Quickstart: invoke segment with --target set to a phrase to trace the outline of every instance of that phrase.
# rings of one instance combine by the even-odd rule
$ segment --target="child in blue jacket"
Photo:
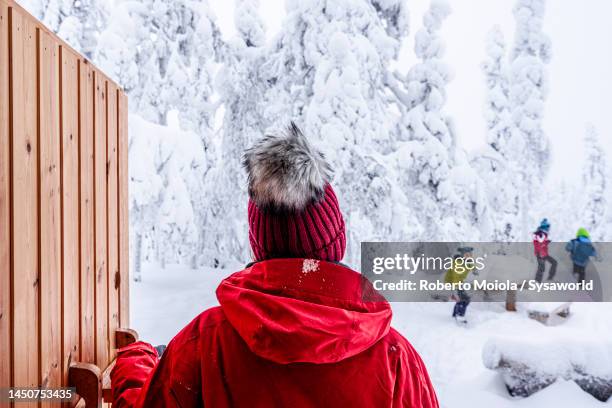
[[[568,242],[566,246],[566,251],[570,252],[570,256],[573,263],[573,273],[578,282],[584,282],[585,278],[585,271],[590,257],[598,257],[597,253],[590,239],[590,236],[588,232],[585,228],[579,228],[576,238]]]

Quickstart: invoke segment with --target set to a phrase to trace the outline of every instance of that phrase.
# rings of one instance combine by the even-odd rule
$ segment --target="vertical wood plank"
[[[10,227],[11,218],[10,211],[10,165],[9,92],[9,38],[8,9],[5,3],[0,2],[0,384],[7,386],[11,385],[12,358],[11,353],[11,292]]]
[[[80,325],[79,248],[79,131],[78,57],[65,47],[61,47],[60,52],[61,84],[61,116],[62,188],[62,233],[63,237],[62,276],[62,293],[63,305],[62,309],[63,329],[63,378],[67,383],[68,369],[71,362],[80,361],[79,348]]]
[[[109,362],[109,352],[108,309],[108,286],[107,238],[107,213],[106,200],[107,186],[106,182],[107,164],[106,151],[107,147],[106,118],[107,107],[106,78],[96,70],[94,74],[95,92],[95,100],[94,113],[95,121],[94,144],[94,165],[95,183],[94,187],[95,225],[95,309],[96,343],[96,362],[101,367],[105,367]]]
[[[40,386],[54,388],[61,386],[61,224],[60,147],[59,102],[59,46],[45,31],[38,31],[39,82],[39,147],[40,163],[39,168],[40,190],[40,329]],[[49,402],[42,406],[52,406]]]
[[[107,98],[107,205],[108,210],[107,225],[107,234],[108,282],[108,311],[110,347],[110,357],[112,360],[116,356],[115,347],[115,331],[119,326],[119,288],[120,284],[119,265],[119,230],[118,207],[119,200],[118,187],[118,170],[117,151],[118,133],[117,110],[117,88],[113,83],[109,81],[106,88]]]
[[[14,386],[38,387],[39,374],[38,351],[39,330],[38,332],[39,281],[38,212],[38,196],[37,89],[37,72],[36,27],[32,22],[10,7],[9,12],[12,38],[11,57],[12,62],[11,75],[12,82],[11,97],[13,133],[12,152],[12,177],[13,193],[12,200],[13,226],[12,231],[13,293],[20,295],[13,297],[14,316],[13,323],[13,338]],[[24,406],[32,406],[35,404],[24,404]]]
[[[129,206],[128,185],[128,98],[123,92],[119,92],[118,99],[118,156],[119,164],[118,168],[119,176],[119,259],[120,283],[119,289],[120,305],[119,315],[120,317],[120,326],[124,328],[130,328],[129,309],[129,216],[128,212]]]
[[[79,63],[79,185],[80,252],[80,274],[81,286],[80,290],[81,310],[80,332],[81,354],[81,362],[95,363],[94,279],[95,262],[94,251],[94,153],[94,88],[93,71],[87,62],[80,58]]]

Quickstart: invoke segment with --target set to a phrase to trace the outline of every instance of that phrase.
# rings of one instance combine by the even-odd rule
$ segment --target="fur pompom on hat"
[[[279,135],[267,135],[246,151],[243,163],[248,176],[249,203],[248,207],[249,225],[249,239],[256,261],[275,258],[310,258],[331,261],[339,261],[343,258],[346,244],[345,225],[334,191],[329,183],[332,175],[331,167],[325,160],[324,155],[312,146],[296,125],[292,122],[285,132]]]
[[[305,208],[309,204],[317,201],[322,197],[326,185],[331,179],[332,171],[323,154],[313,148],[293,121],[284,134],[280,136],[267,135],[245,152],[243,163],[248,175],[249,196],[258,207],[263,209],[271,207],[279,209],[298,210]]]

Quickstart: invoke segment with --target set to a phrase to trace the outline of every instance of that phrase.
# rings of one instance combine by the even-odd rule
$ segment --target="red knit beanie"
[[[312,147],[298,128],[292,123],[285,134],[278,136],[266,136],[245,152],[244,164],[249,177],[249,201],[248,206],[249,238],[254,257],[257,261],[275,258],[310,258],[331,261],[340,261],[344,256],[346,244],[345,225],[336,196],[329,182],[331,171],[322,154]]]

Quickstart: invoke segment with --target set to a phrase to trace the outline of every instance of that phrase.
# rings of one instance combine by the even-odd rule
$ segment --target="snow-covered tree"
[[[306,110],[306,133],[320,140],[325,146],[327,154],[335,165],[335,178],[342,192],[340,199],[345,208],[345,217],[348,227],[349,262],[354,262],[360,240],[390,237],[393,214],[393,204],[387,200],[391,194],[392,185],[386,175],[386,170],[379,157],[364,146],[376,149],[376,138],[372,137],[378,129],[388,134],[388,129],[377,128],[379,118],[374,119],[368,105],[368,95],[363,93],[357,58],[351,48],[348,36],[342,32],[336,32],[331,36],[328,47],[328,51],[316,68],[313,90],[313,96]]]
[[[488,34],[486,44],[486,58],[482,65],[487,91],[485,102],[485,116],[487,128],[487,144],[484,149],[473,154],[472,163],[485,183],[488,203],[494,216],[491,226],[489,239],[496,241],[509,242],[520,240],[520,186],[516,177],[518,165],[515,161],[517,156],[512,150],[512,132],[514,127],[509,98],[509,91],[507,57],[506,48],[502,33],[499,27],[495,26]]]
[[[241,163],[244,150],[263,134],[267,126],[264,122],[262,112],[267,106],[264,91],[271,83],[261,78],[260,71],[266,56],[263,26],[257,12],[258,2],[251,0],[246,0],[239,3],[244,9],[236,11],[234,16],[238,37],[227,43],[225,51],[221,57],[223,66],[219,71],[215,83],[220,100],[224,107],[224,114],[220,140],[211,159],[217,165],[206,178],[205,191],[213,192],[207,201],[206,212],[203,216],[203,233],[207,244],[203,252],[204,262],[218,267],[233,259],[243,262],[248,260],[248,236],[246,220],[246,178]]]
[[[500,242],[510,242],[523,240],[521,225],[522,221],[520,214],[521,205],[520,196],[520,184],[516,177],[519,172],[515,163],[509,161],[501,154],[489,145],[485,145],[482,149],[472,152],[470,161],[473,168],[483,183],[485,198],[490,222],[487,230],[482,230],[482,238]]]
[[[130,96],[130,107],[148,120],[165,125],[168,110],[177,109],[184,127],[203,133],[202,138],[206,140],[206,133],[210,131],[215,106],[212,102],[212,85],[218,50],[222,49],[220,32],[206,1],[194,2],[190,1],[146,0],[135,2],[128,0],[118,0],[108,26],[101,35],[100,43],[94,60],[106,72],[123,86]]]
[[[510,67],[510,82],[509,93],[514,127],[509,150],[513,151],[514,161],[521,163],[522,180],[524,193],[522,211],[524,217],[526,213],[526,207],[533,197],[537,188],[543,181],[549,165],[550,148],[549,141],[542,128],[542,121],[544,110],[544,105],[548,91],[548,80],[546,70],[546,65],[551,59],[551,47],[549,38],[542,31],[543,21],[545,10],[545,0],[518,0],[513,10],[516,24],[514,44],[511,52]]]
[[[107,26],[101,33],[94,58],[97,65],[111,78],[122,86],[127,93],[131,95],[132,91],[142,86],[140,82],[140,71],[147,69],[147,65],[138,57],[143,54],[143,49],[151,48],[151,42],[147,37],[147,29],[141,17],[145,12],[143,7],[130,2],[118,1],[115,5]],[[137,112],[136,105],[130,101],[130,110]],[[134,52],[140,48],[141,52]]]
[[[204,231],[206,216],[209,210],[206,202],[211,191],[210,170],[214,163],[214,117],[217,106],[214,82],[218,59],[225,49],[218,27],[206,1],[186,1],[148,0],[140,2],[121,0],[115,5],[113,17],[100,39],[95,61],[108,74],[122,84],[130,97],[130,110],[155,123],[168,124],[169,113],[176,112],[182,129],[194,131],[198,141],[194,141],[191,133],[181,133],[177,122],[173,128],[184,138],[168,148],[166,139],[154,139],[148,143],[166,143],[156,147],[160,158],[150,170],[160,177],[163,188],[159,195],[154,212],[146,217],[155,220],[157,230],[150,247],[164,256],[159,260],[176,261],[179,257],[195,266],[199,263],[204,245]],[[168,163],[162,166],[163,160],[163,151],[168,155]]]
[[[597,132],[595,128],[592,124],[587,124],[584,141],[585,151],[585,159],[583,167],[582,181],[584,188],[583,200],[584,198],[584,213],[583,222],[585,227],[591,232],[591,236],[597,240],[604,240],[607,203],[606,196],[606,173],[607,171],[605,153],[599,140]]]
[[[562,180],[557,183],[552,183],[546,186],[545,190],[540,193],[533,206],[538,209],[536,220],[546,217],[553,220],[553,224],[551,232],[551,237],[553,241],[562,241],[574,236],[578,228],[582,226],[582,221],[578,215],[577,209],[584,205],[581,195],[581,188],[575,185],[575,180]]]
[[[457,146],[452,120],[444,111],[446,99],[446,87],[452,77],[450,69],[443,60],[444,44],[439,34],[443,21],[452,12],[447,2],[433,1],[424,16],[422,28],[416,33],[414,50],[419,62],[411,68],[406,75],[396,72],[387,76],[386,82],[397,102],[400,112],[397,128],[397,165],[404,170],[399,176],[398,183],[413,199],[413,207],[419,218],[426,227],[420,238],[427,240],[462,239],[467,236],[474,237],[479,235],[480,224],[484,223],[486,202],[483,191],[484,186],[478,176],[471,168],[466,155]]]
[[[508,71],[506,47],[503,35],[499,26],[494,26],[488,34],[486,44],[486,58],[482,65],[482,69],[485,75],[487,91],[485,102],[485,115],[487,127],[487,143],[495,150],[505,155],[508,142],[510,140],[513,126],[512,122],[509,95]]]
[[[234,20],[236,28],[239,33],[239,37],[244,40],[246,47],[255,47],[264,46],[266,38],[265,33],[265,26],[258,11],[260,2],[257,0],[237,0],[235,3]]]
[[[491,226],[491,239],[502,241],[519,241],[527,238],[534,216],[530,212],[536,198],[536,189],[542,186],[549,163],[549,143],[542,129],[543,110],[548,87],[545,65],[550,59],[550,41],[542,31],[545,0],[518,0],[514,8],[516,27],[514,44],[508,60],[503,36],[499,27],[494,27],[487,37],[486,58],[482,66],[485,76],[487,91],[485,106],[485,115],[487,127],[487,147],[473,155],[472,163],[486,184],[488,200],[494,220]]]
[[[416,65],[402,70],[396,62],[402,42],[408,34],[409,15],[405,0],[286,0],[286,14],[280,33],[268,44],[257,0],[235,0],[236,39],[223,41],[207,0],[114,0],[110,18],[98,15],[104,7],[78,13],[102,0],[28,0],[32,11],[81,50],[92,53],[94,62],[125,88],[130,97],[131,120],[130,161],[132,222],[141,261],[206,263],[221,266],[233,259],[248,260],[245,176],[240,164],[243,150],[264,133],[274,131],[294,120],[321,150],[325,151],[335,170],[334,184],[347,222],[348,246],[347,262],[356,266],[360,240],[460,240],[492,237],[504,241],[522,238],[518,227],[528,205],[533,202],[531,191],[545,173],[548,157],[548,143],[542,132],[542,109],[546,93],[545,64],[550,56],[549,41],[542,32],[544,0],[518,0],[514,11],[517,24],[516,37],[508,56],[500,29],[492,30],[487,43],[487,58],[483,66],[487,84],[487,147],[469,157],[457,144],[452,118],[445,111],[447,86],[453,76],[444,59],[444,43],[439,30],[451,9],[444,1],[433,1],[415,38]],[[221,105],[223,113],[220,129],[214,117]],[[157,126],[138,118],[165,125]]]
[[[601,240],[607,242],[612,242],[612,228],[609,226],[612,226],[612,211],[606,209],[606,215],[604,223],[607,227],[604,229]],[[606,192],[606,203],[612,203],[612,188],[609,188],[609,185],[607,185]],[[608,165],[606,175],[607,173],[607,180],[612,180],[612,166]]]
[[[156,136],[150,132],[145,136],[143,130],[142,118],[131,117],[129,123],[129,149],[128,156],[140,158],[136,160],[129,160],[130,222],[130,240],[131,246],[130,251],[133,255],[133,277],[135,281],[141,281],[142,264],[150,258],[151,249],[156,239],[156,228],[157,214],[163,186],[163,180],[159,173],[159,169],[166,161],[167,154],[159,155],[159,142]]]
[[[415,227],[405,194],[393,188],[397,178],[395,166],[386,157],[393,151],[393,118],[385,88],[385,80],[390,63],[397,57],[402,39],[408,32],[407,10],[403,1],[345,1],[331,2],[312,0],[304,2],[291,2],[285,28],[271,56],[278,84],[270,90],[271,95],[281,94],[279,100],[288,102],[289,109],[285,111],[285,117],[292,117],[302,124],[306,135],[314,140],[328,156],[335,170],[334,182],[347,223],[348,249],[346,260],[349,264],[357,264],[360,240],[394,240],[408,239]]]
[[[198,264],[197,255],[202,246],[201,213],[206,207],[204,183],[206,173],[204,169],[208,166],[205,153],[201,147],[200,136],[193,132],[181,130],[176,113],[172,113],[168,127],[147,122],[136,115],[130,115],[130,132],[129,151],[131,247],[136,255],[134,269],[138,278],[142,262],[159,261],[163,267],[167,263]]]
[[[378,13],[389,37],[399,40],[408,35],[409,29],[409,12],[406,1],[402,0],[371,0],[371,3]]]
[[[331,38],[339,38],[336,33],[342,33],[348,41],[347,58],[352,60],[353,65],[346,70],[356,77],[351,89],[353,94],[362,93],[365,102],[360,111],[354,108],[360,124],[350,123],[346,125],[356,128],[355,138],[362,141],[366,134],[382,148],[389,132],[387,119],[386,102],[383,80],[389,64],[398,54],[402,37],[407,34],[407,15],[404,2],[399,0],[373,1],[364,0],[331,2],[323,0],[292,1],[287,2],[286,8],[289,12],[285,19],[284,26],[262,68],[262,76],[274,84],[267,93],[278,102],[274,108],[266,110],[265,115],[279,124],[290,118],[306,120],[307,111],[315,92],[315,78],[323,76],[322,70],[336,74],[330,67],[336,57],[330,54],[329,46],[334,44]],[[320,128],[305,130],[319,138]]]
[[[373,203],[369,208],[389,206],[392,188],[382,158],[375,155],[384,153],[389,143],[389,114],[383,81],[390,60],[396,56],[401,42],[388,33],[394,33],[399,37],[406,34],[407,14],[402,1],[343,1],[307,0],[287,2],[288,14],[274,43],[264,47],[258,39],[261,25],[253,1],[243,2],[244,9],[235,15],[239,38],[230,44],[217,84],[225,109],[223,136],[218,159],[222,164],[217,171],[224,189],[211,205],[211,210],[221,217],[222,222],[215,221],[217,232],[206,231],[222,238],[215,244],[221,259],[232,257],[246,260],[248,248],[245,207],[227,206],[227,202],[246,202],[245,178],[238,162],[244,148],[267,131],[278,130],[294,119],[309,137],[327,153],[336,169],[335,185],[347,214],[349,224],[358,217],[351,217],[350,210],[362,211],[361,220],[378,223],[377,219],[384,218],[384,225],[378,229],[382,237],[392,224],[389,216],[371,217],[366,203]],[[374,238],[372,228],[355,225],[355,234],[361,239]],[[367,194],[357,194],[362,188]],[[356,254],[355,246],[349,253]],[[359,242],[353,238],[353,246]]]
[[[414,51],[420,61],[410,69],[407,75],[403,77],[399,74],[388,78],[390,87],[399,101],[402,114],[398,125],[400,140],[417,141],[421,148],[413,152],[415,174],[417,183],[430,190],[435,198],[438,194],[438,188],[447,178],[451,167],[456,143],[448,116],[442,112],[446,99],[446,86],[452,77],[451,69],[443,61],[444,45],[438,33],[443,21],[450,13],[450,6],[444,2],[433,2],[423,18],[423,26],[416,34]],[[394,82],[399,79],[400,85]]]
[[[160,21],[167,26],[160,35],[167,38],[167,62],[165,69],[160,62],[160,70],[164,83],[160,97],[167,100],[170,107],[178,110],[182,126],[201,134],[203,143],[210,139],[210,135],[213,126],[212,122],[217,105],[213,101],[213,80],[216,70],[216,63],[224,49],[221,39],[221,35],[207,2],[178,1],[171,1]]]
[[[21,4],[64,40],[77,50],[89,58],[93,57],[96,48],[99,35],[106,25],[109,13],[107,1],[101,0],[24,0]]]

